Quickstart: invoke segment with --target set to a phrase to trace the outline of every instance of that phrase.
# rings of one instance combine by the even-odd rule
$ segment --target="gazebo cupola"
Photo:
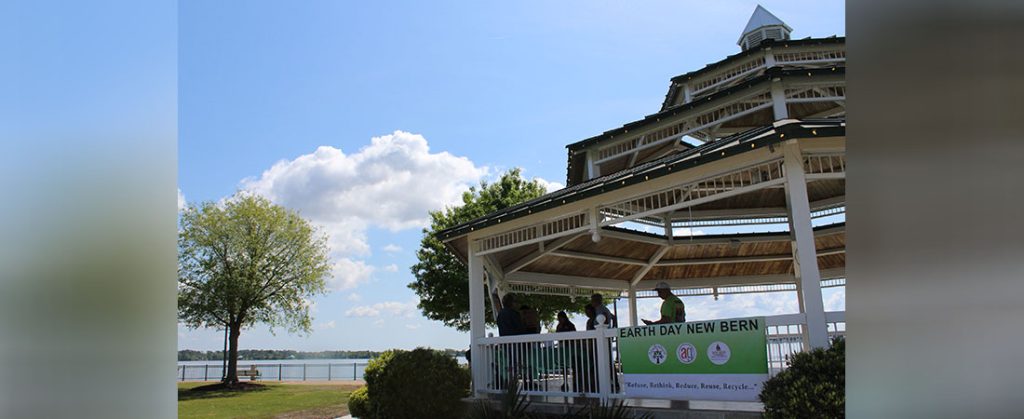
[[[777,41],[789,40],[792,29],[780,19],[759,5],[758,5],[749,20],[740,38],[737,43],[744,51],[751,48],[756,47],[763,41],[767,39],[771,39]]]

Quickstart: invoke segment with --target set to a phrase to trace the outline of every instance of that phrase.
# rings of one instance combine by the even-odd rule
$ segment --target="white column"
[[[592,179],[596,178],[600,176],[600,168],[596,162],[598,158],[598,153],[596,149],[592,149],[587,151],[586,155],[587,171],[587,178]]]
[[[773,113],[776,121],[788,118],[788,111],[786,107],[785,96],[785,89],[780,79],[774,79],[771,83],[770,91],[773,105]]]
[[[630,326],[635,327],[639,324],[638,318],[636,298],[636,290],[635,286],[631,285],[628,291],[628,296],[630,315],[629,313]]]
[[[692,100],[692,90],[689,83],[685,83],[683,87],[684,91],[684,102],[682,103],[690,103]]]
[[[598,337],[596,341],[596,345],[598,384],[598,391],[601,402],[606,402],[612,390],[611,381],[611,357],[609,341],[608,337],[611,333],[604,322],[600,322],[596,326]]]
[[[815,245],[801,152],[797,140],[789,140],[783,145],[786,195],[793,252],[794,270],[801,295],[802,311],[806,317],[805,340],[809,349],[829,346],[820,282],[820,276]]]
[[[481,362],[486,359],[483,347],[478,344],[479,340],[485,337],[484,270],[483,258],[476,255],[476,242],[470,242],[470,253],[468,259],[468,272],[470,307],[470,329],[471,349],[473,357],[479,361],[471,362],[473,386],[475,395],[482,395],[476,392],[485,389],[486,377],[486,362]]]

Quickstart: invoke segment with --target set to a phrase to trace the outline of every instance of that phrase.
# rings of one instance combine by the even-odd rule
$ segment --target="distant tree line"
[[[238,350],[239,359],[248,360],[275,360],[298,359],[371,359],[380,356],[384,351],[357,350],[353,351],[327,351],[311,352],[288,350]],[[223,351],[178,350],[178,361],[223,361]],[[453,357],[465,355],[463,350],[445,349],[441,352]]]

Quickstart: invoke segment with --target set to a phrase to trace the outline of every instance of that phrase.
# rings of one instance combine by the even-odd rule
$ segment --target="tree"
[[[547,190],[536,181],[527,181],[521,175],[519,168],[508,170],[496,183],[481,182],[479,188],[473,187],[462,195],[463,205],[430,212],[431,224],[429,228],[424,229],[420,247],[417,253],[418,262],[410,268],[416,280],[408,285],[421,298],[418,306],[426,317],[441,321],[447,326],[463,331],[469,330],[469,299],[467,267],[435,236],[437,232],[544,195]],[[529,305],[538,311],[541,321],[551,323],[559,310],[580,312],[584,303],[573,303],[568,297],[539,295],[522,295],[516,300],[522,304]],[[493,326],[494,322],[489,298],[485,298],[485,321]]]
[[[306,298],[325,292],[325,279],[331,270],[325,238],[295,212],[274,204],[265,198],[248,194],[237,194],[222,204],[206,203],[186,208],[181,214],[178,244],[178,303],[179,319],[190,328],[209,327],[225,327],[229,332],[229,347],[226,383],[232,385],[238,382],[237,371],[238,341],[242,329],[262,322],[273,327],[286,327],[289,332],[310,332],[311,321]]]

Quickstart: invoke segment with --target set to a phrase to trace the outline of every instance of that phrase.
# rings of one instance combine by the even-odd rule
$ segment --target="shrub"
[[[510,375],[506,383],[503,395],[497,408],[492,407],[486,400],[477,400],[477,404],[467,417],[469,419],[530,419],[539,418],[540,416],[531,414],[528,410],[531,404],[527,396],[523,393],[516,376]]]
[[[367,385],[367,394],[372,417],[381,419],[430,418],[451,418],[461,416],[463,406],[461,400],[468,395],[470,376],[467,369],[459,366],[456,360],[440,351],[423,348],[418,348],[412,351],[392,350],[369,362],[364,375]]]
[[[349,396],[348,403],[349,412],[354,418],[365,419],[374,419],[374,416],[371,414],[371,410],[367,393],[368,388],[364,386],[352,392]]]
[[[838,337],[828,349],[817,348],[811,351],[795,354],[789,362],[788,368],[766,382],[760,396],[765,407],[764,418],[793,418],[797,417],[834,418],[845,417],[845,341]]]

